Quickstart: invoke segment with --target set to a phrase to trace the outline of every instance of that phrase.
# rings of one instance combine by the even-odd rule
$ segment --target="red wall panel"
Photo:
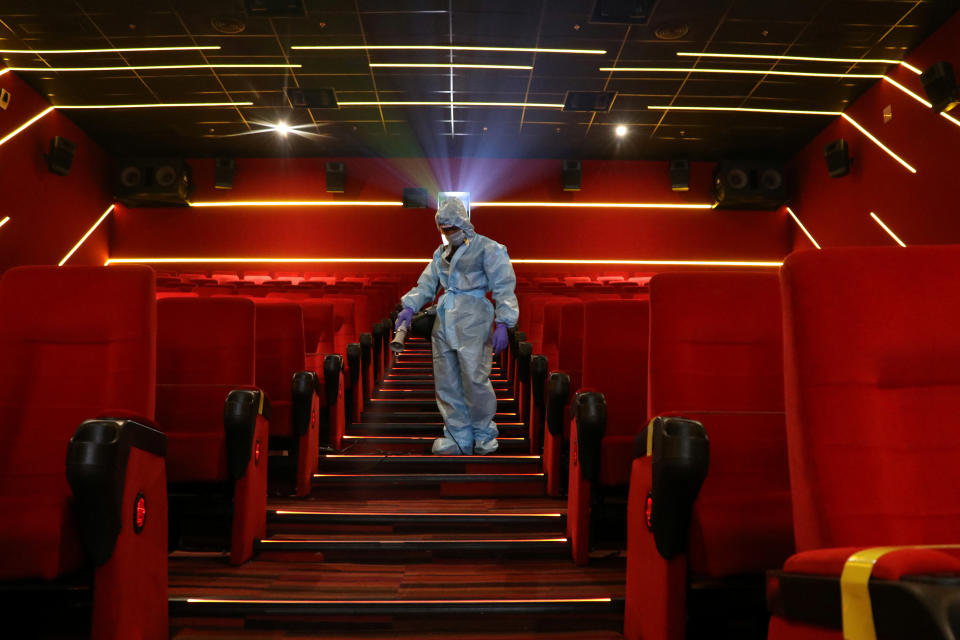
[[[0,217],[10,216],[11,220],[0,229],[0,271],[18,264],[57,264],[110,205],[111,199],[106,168],[110,159],[103,150],[61,113],[53,111],[0,146]],[[0,139],[50,106],[48,102],[12,72],[0,76],[0,86],[12,94],[8,109],[0,112]],[[69,176],[54,175],[48,171],[44,154],[48,152],[50,139],[57,134],[78,144]],[[109,218],[70,259],[69,264],[103,264],[108,254]]]
[[[469,190],[473,201],[628,202],[710,203],[711,164],[694,164],[691,192],[671,193],[666,162],[588,161],[583,164],[582,191],[562,192],[559,160],[454,159],[347,159],[347,193],[335,195],[324,193],[324,159],[239,159],[234,190],[212,189],[212,159],[192,160],[197,187],[193,200],[399,200],[404,186]],[[389,207],[267,207],[163,209],[128,209],[118,211],[112,247],[113,257],[253,257],[346,257],[427,258],[440,241],[430,211]],[[778,260],[786,253],[793,238],[783,212],[754,212],[699,210],[500,208],[474,208],[472,217],[478,231],[506,244],[513,258],[601,259],[719,259]]]
[[[821,246],[887,245],[894,242],[868,215],[872,210],[907,244],[939,244],[960,242],[960,219],[956,187],[958,176],[956,156],[960,143],[960,128],[884,81],[880,81],[845,111],[881,141],[918,170],[913,175],[841,118],[836,119],[794,158],[791,168],[796,192],[792,207]],[[908,61],[922,70],[940,60],[949,60],[960,70],[960,17],[958,13],[910,55]],[[847,140],[854,159],[850,175],[833,180],[828,176],[823,154],[824,145],[840,136]],[[891,69],[888,75],[920,96],[925,96],[918,76],[902,67]],[[811,246],[801,233],[794,238],[797,249]],[[884,124],[883,111],[889,105],[893,118]],[[951,114],[960,119],[960,107]]]

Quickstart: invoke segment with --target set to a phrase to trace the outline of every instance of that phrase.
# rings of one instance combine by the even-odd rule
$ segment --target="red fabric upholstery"
[[[336,303],[319,300],[305,300],[299,301],[303,316],[305,349],[307,353],[317,353],[328,354],[335,353],[335,337],[338,327],[335,316]],[[346,314],[349,303],[341,304],[341,322]]]
[[[256,307],[250,299],[239,297],[213,297],[192,299],[169,298],[158,301],[158,351],[157,420],[168,435],[168,478],[171,483],[221,483],[229,479],[226,457],[226,442],[223,415],[224,403],[231,389],[255,388],[256,324]],[[267,421],[259,415],[248,469],[244,476],[235,482],[234,494],[231,562],[238,564],[252,557],[253,539],[265,533],[265,515],[267,455],[261,455],[258,463],[254,466],[254,451],[258,448],[265,452],[268,435]]]
[[[582,375],[583,339],[583,301],[573,301],[563,305],[560,312],[560,323],[558,335],[558,355],[556,366],[551,365],[551,370],[566,372],[570,377],[571,389],[575,390],[580,388]]]
[[[776,274],[729,272],[657,274],[650,283],[649,419],[659,415],[678,415],[702,422],[710,441],[710,467],[693,509],[688,549],[683,561],[693,576],[716,578],[764,571],[778,567],[793,551],[792,518],[783,408],[780,296]],[[634,463],[634,472],[646,475],[631,480],[628,544],[628,559],[636,555],[653,567],[648,573],[634,560],[628,561],[627,637],[662,640],[684,636],[686,576],[678,581],[656,551],[651,533],[645,527],[645,499],[651,480],[650,460],[643,458]]]
[[[291,383],[294,373],[305,370],[304,325],[301,307],[295,303],[264,302],[256,305],[256,385],[266,393],[271,403],[271,436],[292,437],[292,428],[290,423]]]
[[[960,247],[912,247],[837,249],[792,254],[782,268],[784,316],[787,426],[797,548],[801,551],[828,547],[955,543],[960,529],[960,469],[956,454],[960,441],[956,408],[960,379],[960,333],[955,324],[960,305]]]
[[[960,574],[960,549],[907,548],[899,550],[891,551],[877,559],[870,577],[882,580],[897,580],[904,575],[945,573]],[[847,559],[863,547],[843,547],[841,548],[819,549],[802,552],[792,556],[785,562],[783,570],[789,573],[835,576],[839,577]]]
[[[843,640],[843,632],[838,630],[830,630],[805,624],[788,621],[775,617],[771,617],[768,633],[768,640]]]
[[[98,416],[105,408],[114,407],[141,414],[154,415],[154,373],[156,334],[154,275],[150,268],[135,266],[114,267],[20,267],[9,270],[0,282],[0,411],[4,416],[0,432],[0,521],[0,548],[7,550],[0,566],[0,579],[37,578],[51,579],[81,565],[83,558],[69,512],[71,494],[65,478],[65,461],[68,441],[82,421]]]
[[[53,579],[86,563],[75,525],[72,495],[67,483],[65,462],[68,441],[83,420],[95,418],[104,412],[152,417],[155,403],[156,308],[153,270],[140,266],[113,267],[25,267],[10,269],[0,281],[0,412],[5,417],[0,425],[0,550],[4,550],[0,564],[0,580]],[[127,461],[122,504],[132,509],[137,495],[142,492],[150,505],[149,519],[139,535],[125,524],[106,563],[95,569],[91,639],[114,640],[133,637],[154,640],[168,637],[166,484],[163,458],[133,447]],[[128,511],[122,521],[131,522]]]

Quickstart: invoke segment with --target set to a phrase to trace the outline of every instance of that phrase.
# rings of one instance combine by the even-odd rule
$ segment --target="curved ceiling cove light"
[[[58,266],[63,266],[69,259],[98,227],[115,208],[115,204],[111,204],[94,224],[64,257],[59,263]]]
[[[799,227],[806,236],[811,242],[818,250],[822,249],[822,248],[799,219],[798,217],[788,205],[786,210],[790,216]]]
[[[648,105],[647,110],[670,110],[703,111],[740,112],[784,114],[807,115],[837,116],[844,115],[839,111],[803,110],[785,109],[759,108],[733,107],[691,106],[659,105]]]
[[[905,248],[907,246],[884,222],[873,212],[869,212],[871,217],[898,245]]]
[[[533,70],[533,65],[504,65],[488,64],[426,63],[375,63],[371,62],[368,67],[375,68],[441,68],[448,69],[452,68],[475,69],[502,69],[525,70]]]
[[[211,45],[207,46],[181,46],[159,47],[136,47],[114,48],[70,49],[32,50],[34,49],[0,49],[0,54],[75,54],[98,53],[145,52],[193,51],[198,50],[218,50],[222,47],[218,45]]]
[[[159,65],[98,66],[80,67],[9,67],[10,70],[20,72],[86,72],[111,71],[168,70],[226,68],[240,69],[255,68],[301,68],[301,64],[226,64],[213,63],[207,64]]]
[[[599,71],[619,72],[681,73],[735,74],[785,76],[808,77],[837,78],[872,79],[884,78],[883,74],[832,73],[766,70],[756,69],[723,69],[689,68],[651,67],[600,67]]]
[[[291,50],[426,50],[449,51],[475,51],[498,52],[541,53],[576,54],[601,55],[607,54],[606,50],[594,49],[580,49],[512,47],[478,46],[429,45],[308,45],[306,46],[292,46]]]
[[[52,107],[48,107],[38,114],[15,129],[11,132],[0,139],[0,145],[2,145],[45,116],[55,109]]]
[[[153,103],[131,104],[69,105],[57,105],[53,108],[60,110],[71,109],[128,109],[151,108],[170,108],[213,107],[225,107],[252,106],[254,102],[248,101],[239,101],[235,102],[212,102],[190,103]]]

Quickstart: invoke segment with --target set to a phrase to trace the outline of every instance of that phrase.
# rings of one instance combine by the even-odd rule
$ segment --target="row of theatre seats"
[[[397,284],[384,282],[341,291],[331,285],[321,297],[289,295],[259,298],[236,295],[199,296],[185,291],[157,292],[154,271],[144,266],[105,267],[21,267],[8,270],[0,281],[0,547],[4,553],[0,580],[28,587],[38,581],[81,579],[93,569],[93,638],[167,638],[167,557],[169,548],[228,548],[233,565],[251,558],[255,540],[265,536],[270,451],[294,461],[285,476],[270,475],[280,489],[306,496],[318,462],[320,443],[339,449],[345,426],[360,409],[385,367],[389,315],[397,298]]]
[[[954,247],[836,249],[798,253],[787,258],[779,274],[739,272],[667,273],[654,276],[646,289],[629,296],[535,289],[521,293],[521,329],[513,334],[510,358],[533,439],[541,438],[550,494],[568,493],[567,527],[575,562],[588,563],[592,530],[591,510],[628,488],[625,636],[631,640],[681,640],[697,616],[686,605],[691,594],[734,592],[753,583],[766,595],[770,639],[960,638],[960,463],[960,430],[954,407],[960,382],[960,335],[953,314],[960,305],[960,248]]]

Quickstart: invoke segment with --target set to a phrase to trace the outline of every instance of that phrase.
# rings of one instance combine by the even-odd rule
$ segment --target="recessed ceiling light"
[[[628,130],[626,126],[622,124],[616,126],[615,133],[617,137],[623,137],[627,135]]]
[[[272,129],[277,132],[280,136],[285,137],[291,131],[291,127],[284,121],[280,121],[273,125]]]

